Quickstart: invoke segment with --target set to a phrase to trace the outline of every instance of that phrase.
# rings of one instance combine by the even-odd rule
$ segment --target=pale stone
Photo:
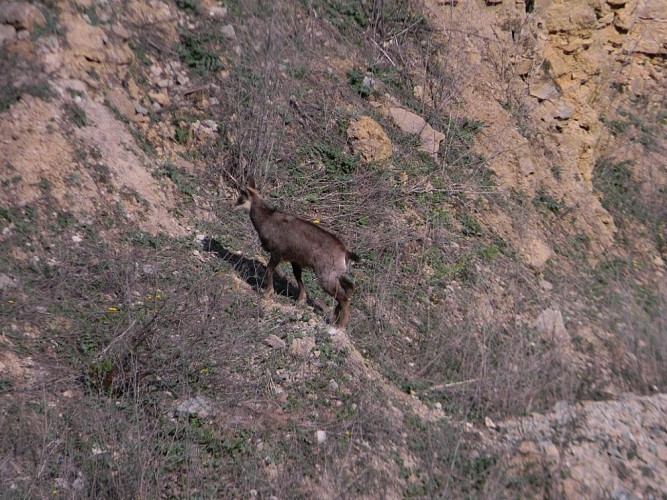
[[[552,256],[553,252],[547,243],[540,239],[535,237],[533,237],[528,240],[527,245],[523,248],[522,255],[526,262],[532,267],[539,270],[539,269],[543,268],[546,263]]]
[[[198,395],[193,398],[188,399],[179,404],[174,413],[176,416],[181,417],[192,415],[196,415],[200,417],[208,417],[213,411],[213,406],[212,402],[202,395]]]
[[[223,37],[229,40],[235,40],[236,38],[236,34],[233,25],[229,24],[224,26],[221,29],[221,33]]]
[[[519,166],[519,170],[523,176],[528,176],[534,174],[535,170],[533,162],[531,158],[527,157],[522,157],[518,159]]]
[[[623,10],[616,13],[614,21],[614,25],[619,31],[624,32],[628,32],[632,28],[636,21],[636,17],[634,13]]]
[[[537,98],[541,100],[554,99],[558,98],[559,94],[558,90],[555,85],[551,82],[539,82],[530,85],[529,91],[530,95]]]
[[[46,19],[39,9],[33,5],[27,2],[9,2],[0,9],[0,24],[8,24],[19,30],[23,29],[31,31],[35,25],[42,25],[46,24]]]
[[[573,2],[555,3],[550,4],[547,9],[545,22],[547,28],[550,33],[565,32],[572,32],[584,30],[589,30],[595,27],[597,19],[594,8],[586,2]]]
[[[538,449],[536,445],[533,441],[525,440],[519,444],[518,450],[521,454],[525,455],[538,454]]]
[[[646,22],[642,23],[642,28],[641,33],[634,33],[628,37],[628,42],[626,45],[631,48],[631,52],[655,56],[667,56],[667,21],[662,22]]]
[[[217,19],[221,19],[225,17],[226,17],[228,11],[227,7],[219,6],[214,6],[210,8],[209,12],[209,16]]]
[[[396,107],[389,108],[389,115],[397,126],[404,132],[419,135],[421,140],[421,146],[417,149],[430,154],[437,154],[439,148],[440,142],[445,139],[445,135],[434,129],[420,116],[404,108]]]
[[[132,36],[131,32],[119,23],[115,23],[111,28],[112,33],[113,33],[118,36],[125,41],[131,38]]]
[[[596,29],[600,29],[605,27],[609,25],[613,22],[615,16],[614,12],[610,12],[599,18],[596,24]]]
[[[10,25],[0,24],[0,45],[7,41],[16,38],[16,29]]]
[[[136,112],[134,104],[129,99],[121,89],[112,89],[106,94],[106,99],[111,107],[124,117],[132,121]]]
[[[295,338],[292,342],[290,348],[290,352],[293,356],[297,357],[306,358],[309,356],[311,351],[316,345],[314,339],[307,337],[302,338]]]
[[[571,118],[574,111],[574,106],[564,100],[559,100],[554,103],[555,111],[554,118],[561,120],[567,120]]]
[[[551,338],[559,344],[562,345],[569,343],[570,339],[565,327],[561,311],[557,309],[546,309],[539,315],[534,324],[535,328],[541,336]]]
[[[89,61],[120,64],[130,63],[131,55],[128,48],[124,45],[120,45],[109,43],[108,37],[104,30],[98,26],[93,26],[85,22],[83,18],[77,15],[70,13],[65,13],[61,15],[60,21],[66,32],[66,39],[72,53]]]
[[[387,160],[392,154],[392,143],[386,133],[378,123],[369,116],[362,116],[357,119],[350,122],[347,131],[347,135],[354,153],[360,155],[363,160],[367,162]]]
[[[263,339],[264,343],[275,349],[282,349],[286,347],[286,344],[284,340],[273,334],[272,334]]]
[[[162,106],[168,106],[171,102],[167,89],[162,89],[160,92],[152,91],[149,92],[149,97],[153,100],[158,103]]]
[[[394,122],[403,132],[413,134],[419,135],[426,126],[427,124],[423,118],[416,114],[406,109],[397,107],[393,107],[389,109],[389,114]]]
[[[524,59],[524,60],[519,61],[514,67],[517,74],[521,76],[525,76],[529,74],[532,68],[533,63],[532,61],[528,59]]]

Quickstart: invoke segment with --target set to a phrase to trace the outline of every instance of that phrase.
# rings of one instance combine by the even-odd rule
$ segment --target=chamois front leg
[[[305,287],[302,280],[302,267],[300,264],[292,262],[292,267],[295,278],[297,282],[299,292],[298,295],[297,302],[301,303],[306,300],[306,292]]]
[[[266,277],[266,288],[264,292],[265,297],[270,297],[274,294],[273,279],[274,271],[276,267],[282,260],[276,253],[272,253],[269,262],[267,266]]]

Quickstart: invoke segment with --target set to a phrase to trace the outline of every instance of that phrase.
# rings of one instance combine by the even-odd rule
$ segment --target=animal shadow
[[[254,259],[250,259],[229,251],[216,239],[206,236],[201,243],[204,250],[214,254],[219,258],[230,264],[244,281],[250,285],[256,291],[263,292],[265,287],[265,280],[267,271],[267,267],[259,261]],[[277,294],[289,297],[296,301],[298,298],[298,287],[292,284],[288,279],[276,274],[274,278],[274,289]],[[318,312],[323,312],[323,308],[307,296],[306,303]]]

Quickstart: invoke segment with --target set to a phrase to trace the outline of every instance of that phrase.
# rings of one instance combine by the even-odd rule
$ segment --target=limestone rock
[[[617,12],[614,21],[614,26],[620,31],[625,33],[631,30],[635,23],[636,17],[633,12],[624,10],[620,10],[622,11]]]
[[[389,113],[393,121],[402,131],[406,133],[419,135],[427,125],[426,121],[418,115],[406,109],[397,107],[393,107],[389,109]]]
[[[61,23],[66,31],[66,39],[72,51],[75,55],[83,58],[88,61],[122,64],[129,63],[131,56],[129,50],[125,46],[121,46],[111,43],[103,29],[98,26],[93,26],[87,23],[84,19],[77,15],[69,13],[64,13],[61,17]]]
[[[421,140],[421,146],[417,149],[430,154],[437,154],[439,148],[440,142],[445,139],[445,135],[434,129],[420,116],[404,108],[396,107],[389,108],[389,114],[394,122],[403,132],[413,134],[419,135]]]
[[[516,73],[520,76],[525,76],[529,74],[532,68],[533,61],[532,63],[532,61],[528,59],[524,59],[519,62],[514,66]]]
[[[614,12],[610,12],[599,18],[596,24],[596,29],[600,29],[609,25],[613,22],[614,18],[615,17]]]
[[[210,8],[209,12],[209,16],[212,18],[219,19],[217,20],[222,19],[227,16],[228,11],[227,7],[219,6],[214,6]]]
[[[362,116],[357,119],[350,122],[347,131],[347,135],[354,153],[360,155],[363,160],[367,162],[376,161],[381,161],[389,158],[392,153],[392,143],[386,133],[378,123],[368,116]]]
[[[124,41],[128,40],[132,37],[132,33],[122,25],[120,23],[116,23],[110,27],[112,32],[113,33],[119,37]]]
[[[536,82],[538,83],[531,84],[529,90],[530,95],[538,99],[543,100],[550,100],[555,99],[559,97],[559,92],[555,85],[551,82]]]
[[[562,99],[552,103],[554,107],[554,118],[561,120],[567,120],[571,118],[574,111],[574,107],[566,101]]]
[[[16,30],[13,26],[9,25],[0,24],[0,45],[7,41],[14,39],[16,36]]]
[[[135,106],[129,99],[121,89],[112,89],[106,94],[106,99],[111,107],[128,120],[134,120],[135,112],[136,114]]]
[[[19,30],[26,30],[31,31],[35,25],[42,25],[46,24],[46,19],[39,9],[33,5],[27,2],[9,2],[0,9],[0,23],[4,24],[8,24]]]
[[[5,290],[7,289],[16,287],[17,285],[15,278],[14,278],[3,273],[0,273],[0,290]]]
[[[596,25],[597,19],[594,8],[586,2],[574,2],[567,1],[563,2],[554,2],[549,5],[546,14],[546,27],[550,33],[565,32],[574,32],[593,29]]]
[[[236,38],[236,34],[233,25],[229,24],[228,25],[224,25],[221,29],[221,33],[223,37],[229,40],[235,40]]]
[[[536,269],[542,269],[546,263],[553,254],[552,250],[546,242],[536,237],[531,237],[523,249],[522,247],[522,255],[527,264]]]
[[[290,348],[290,352],[293,356],[303,358],[309,357],[311,350],[316,346],[314,339],[307,337],[302,338],[295,338],[292,342]]]
[[[540,464],[549,474],[558,474],[562,477],[560,497],[567,499],[592,498],[657,498],[667,493],[667,466],[667,434],[664,430],[665,415],[667,415],[667,394],[639,397],[632,394],[626,394],[616,400],[604,401],[586,401],[572,405],[562,401],[553,406],[553,410],[545,415],[537,414],[497,423],[502,435],[515,455],[507,461],[510,469],[523,470],[527,459]]]
[[[561,311],[557,309],[546,309],[539,315],[534,324],[534,326],[540,335],[553,339],[558,345],[565,345],[569,344],[570,339],[565,327]]]
[[[286,347],[286,344],[284,340],[275,335],[271,334],[264,339],[264,343],[275,349],[282,349]]]
[[[186,417],[190,415],[196,415],[200,417],[206,417],[212,414],[213,410],[213,403],[207,398],[202,395],[198,395],[193,398],[188,399],[179,404],[173,414],[178,417]]]
[[[627,2],[627,0],[606,0],[607,4],[611,6],[612,7],[616,7],[616,8],[625,6],[625,5]]]
[[[627,46],[631,47],[631,51],[635,53],[644,54],[651,56],[667,56],[667,21],[655,22],[643,22],[641,32],[633,33],[629,36]]]
[[[519,166],[519,170],[524,177],[534,174],[535,168],[531,158],[526,156],[519,158],[518,162]]]

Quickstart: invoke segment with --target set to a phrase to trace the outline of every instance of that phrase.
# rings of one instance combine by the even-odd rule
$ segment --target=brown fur
[[[347,270],[347,265],[350,260],[357,262],[360,258],[355,254],[347,250],[345,246],[337,237],[313,223],[278,210],[266,203],[255,188],[254,183],[251,179],[246,189],[242,189],[236,205],[249,210],[250,218],[259,236],[263,248],[270,253],[270,260],[267,267],[267,283],[266,295],[273,294],[273,275],[276,266],[284,261],[290,262],[299,288],[298,302],[306,300],[306,292],[301,276],[303,266],[313,269],[322,288],[338,301],[335,313],[337,326],[345,328],[349,315],[349,305],[354,288],[353,283],[343,275]]]

